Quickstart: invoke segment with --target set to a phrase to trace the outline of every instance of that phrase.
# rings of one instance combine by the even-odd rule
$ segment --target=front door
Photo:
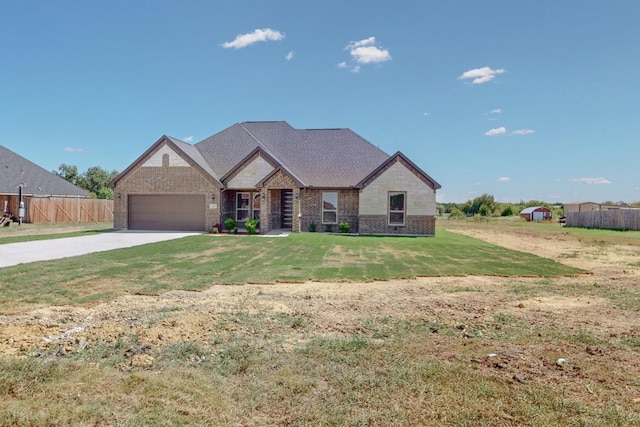
[[[292,229],[293,205],[293,191],[289,190],[281,190],[281,204],[282,202],[281,211],[281,223],[283,229]]]

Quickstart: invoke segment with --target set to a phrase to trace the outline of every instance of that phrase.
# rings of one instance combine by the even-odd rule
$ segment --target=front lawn
[[[9,312],[38,305],[84,304],[109,300],[125,293],[156,294],[175,289],[202,290],[214,284],[269,283],[279,282],[334,281],[342,282],[384,280],[422,276],[483,275],[548,277],[578,274],[580,270],[540,257],[510,250],[472,238],[440,230],[435,238],[379,237],[329,235],[317,233],[293,234],[287,238],[271,237],[215,235],[201,235],[165,242],[59,260],[3,268],[0,283],[0,312]]]

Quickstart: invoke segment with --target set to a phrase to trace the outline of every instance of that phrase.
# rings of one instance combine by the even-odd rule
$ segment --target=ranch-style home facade
[[[281,229],[297,232],[310,231],[315,224],[317,231],[337,230],[340,222],[349,222],[351,232],[366,234],[435,235],[436,191],[442,186],[400,152],[388,155],[349,129],[295,129],[284,121],[274,122],[245,122],[236,124],[193,145],[164,135],[127,168],[111,183],[114,189],[114,227],[119,229],[209,231],[216,224],[223,224],[226,218],[236,219],[241,229],[245,220],[252,219],[260,220],[260,233]]]

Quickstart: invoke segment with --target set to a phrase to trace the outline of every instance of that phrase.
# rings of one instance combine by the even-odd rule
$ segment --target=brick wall
[[[388,226],[387,215],[361,215],[359,220],[360,234],[378,234],[401,235],[419,235],[434,236],[436,220],[434,216],[407,216],[405,222],[405,226]]]
[[[114,189],[114,228],[128,229],[127,203],[128,195],[143,194],[201,194],[205,196],[207,201],[205,205],[205,231],[210,230],[212,226],[220,220],[220,191],[206,176],[195,169],[193,165],[185,166],[181,164],[171,163],[171,156],[169,156],[169,165],[166,160],[168,156],[164,156],[163,166],[144,166],[146,160],[154,159],[148,164],[156,164],[157,153],[161,150],[166,155],[168,146],[160,146],[158,151],[149,154],[146,159],[141,159],[138,166],[134,167],[129,173],[118,181]],[[210,199],[215,194],[215,200]],[[181,157],[181,162],[186,162]],[[212,204],[216,208],[211,208]]]
[[[358,233],[358,214],[359,190],[327,190],[305,189],[301,192],[301,201],[300,205],[301,217],[301,232],[309,231],[311,223],[315,223],[319,232],[324,231],[325,227],[322,221],[322,192],[338,192],[338,202],[337,223],[346,222],[350,223],[350,232]],[[337,224],[333,226],[333,232],[338,232]]]

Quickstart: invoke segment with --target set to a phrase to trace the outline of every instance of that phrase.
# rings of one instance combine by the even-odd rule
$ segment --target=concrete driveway
[[[116,231],[77,237],[73,237],[18,243],[0,244],[0,268],[38,261],[52,260],[98,252],[111,250],[176,239],[192,235],[203,234],[195,232],[156,232]]]

